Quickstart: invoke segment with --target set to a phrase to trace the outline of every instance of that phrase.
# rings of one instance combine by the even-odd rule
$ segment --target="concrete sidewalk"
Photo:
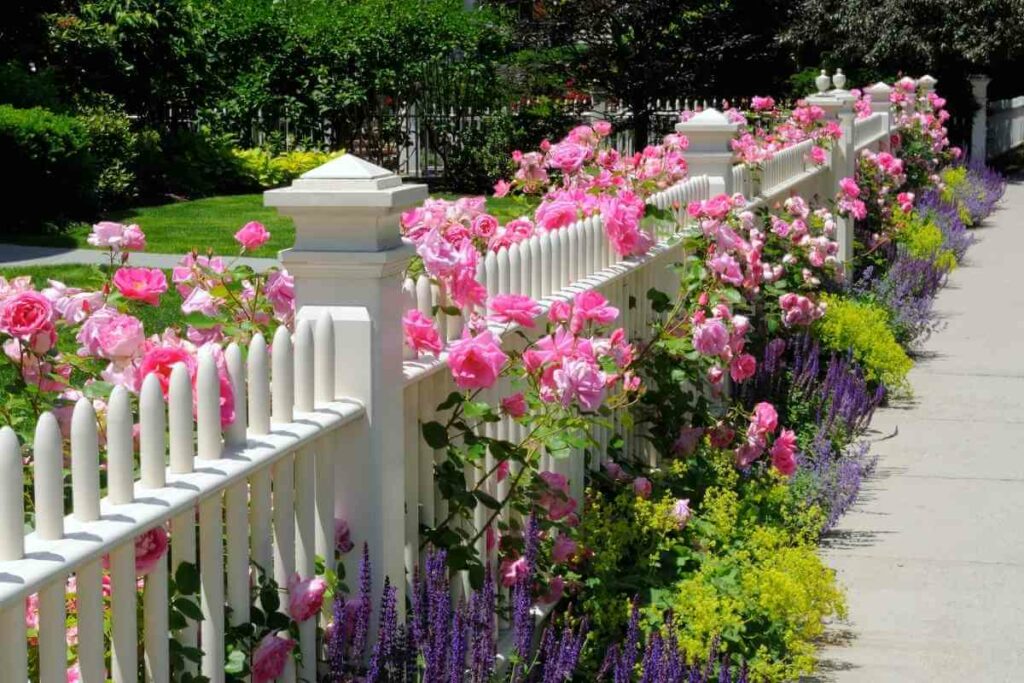
[[[1024,278],[1024,181],[1011,184],[999,210],[976,233],[978,241],[937,301],[937,309],[948,325],[927,342],[925,354],[911,374],[914,400],[877,412],[873,425],[879,440],[872,448],[879,456],[877,475],[867,481],[860,501],[827,542],[823,553],[849,592],[849,623],[834,624],[816,681],[855,682],[985,682],[1024,681]]]
[[[0,268],[9,267],[39,266],[73,264],[87,264],[104,265],[109,263],[108,251],[86,249],[0,244]],[[166,269],[174,267],[181,260],[181,255],[138,252],[131,255],[130,265]],[[240,257],[232,259],[226,256],[226,260],[251,266],[258,271],[281,264],[277,259]]]

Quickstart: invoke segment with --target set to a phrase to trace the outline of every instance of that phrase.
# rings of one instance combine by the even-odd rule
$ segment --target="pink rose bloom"
[[[197,346],[202,346],[208,344],[219,344],[224,338],[222,325],[218,324],[209,327],[197,328],[189,324],[186,329],[186,338],[192,343]]]
[[[76,663],[66,670],[66,683],[79,683],[81,679],[80,665],[76,661]]]
[[[827,161],[827,154],[825,149],[816,145],[811,148],[810,155],[810,160],[816,165],[824,165]]]
[[[138,224],[131,224],[125,227],[122,237],[122,249],[126,251],[143,251],[146,247],[146,236]]]
[[[694,327],[692,340],[695,349],[703,355],[716,356],[724,352],[729,340],[729,335],[724,324],[719,319],[712,319]]]
[[[501,324],[508,324],[515,323],[527,328],[533,328],[535,324],[534,319],[541,313],[541,307],[531,297],[517,294],[503,294],[492,297],[487,304],[492,312],[488,319]]]
[[[500,483],[508,477],[510,470],[510,460],[502,460],[497,466],[495,471],[496,481]]]
[[[494,197],[499,198],[504,197],[508,194],[511,189],[511,184],[506,181],[502,179],[496,182],[493,188],[494,192]]]
[[[411,309],[404,315],[402,320],[405,342],[408,347],[418,353],[426,351],[439,354],[443,348],[443,344],[432,320],[417,309]]]
[[[603,464],[603,467],[609,476],[616,481],[623,481],[629,478],[628,476],[624,471],[621,466],[613,461],[609,461]]]
[[[335,547],[340,554],[345,554],[351,551],[354,545],[350,537],[350,528],[347,520],[339,518],[335,518]]]
[[[141,352],[145,339],[142,322],[133,316],[125,314],[118,314],[102,318],[103,322],[99,327],[97,331],[99,355],[107,359],[128,359],[137,355]]]
[[[286,323],[292,319],[295,309],[295,298],[294,279],[285,269],[272,271],[267,277],[264,292],[274,311],[279,321]]]
[[[570,318],[572,314],[572,308],[569,302],[562,300],[556,300],[551,305],[548,312],[548,318],[553,323],[567,322]]]
[[[144,354],[139,369],[138,377],[140,385],[147,375],[155,373],[159,380],[164,397],[166,398],[172,369],[178,362],[183,363],[188,367],[190,376],[194,376],[197,366],[196,358],[186,349],[179,346],[161,345],[159,346],[151,346]]]
[[[703,436],[705,430],[700,427],[685,427],[680,430],[679,435],[673,444],[672,448],[673,454],[687,456],[693,454],[701,437]]]
[[[496,218],[489,214],[480,214],[475,217],[472,222],[472,231],[475,236],[486,240],[492,237],[497,231],[499,226]]]
[[[508,558],[502,560],[499,571],[501,576],[501,584],[506,587],[510,588],[516,585],[519,580],[527,575],[528,571],[527,561],[525,557],[520,557],[513,560]]]
[[[559,576],[555,576],[549,581],[547,593],[540,597],[539,602],[550,605],[558,602],[563,597],[565,586],[565,581],[563,577]]]
[[[751,108],[755,111],[763,111],[772,109],[775,105],[774,99],[770,96],[754,96],[751,100]]]
[[[552,560],[557,563],[563,563],[577,553],[578,546],[575,540],[564,534],[559,534],[553,543],[552,550]]]
[[[742,285],[744,277],[738,261],[731,255],[727,253],[719,253],[708,261],[709,266],[713,272],[717,273],[722,281],[735,285]]]
[[[778,418],[776,410],[772,404],[767,402],[760,402],[755,405],[751,419],[751,425],[758,434],[770,434],[774,432],[777,427]]]
[[[609,305],[607,299],[596,290],[588,290],[576,295],[574,302],[573,322],[571,327],[582,329],[582,322],[592,321],[599,325],[606,325],[614,321],[619,316],[619,309]]]
[[[712,447],[720,449],[728,447],[732,443],[735,436],[735,431],[724,424],[720,424],[710,431],[710,442]]]
[[[780,473],[786,476],[791,476],[794,472],[796,468],[795,452],[796,448],[796,437],[794,431],[787,429],[783,429],[773,444],[771,451],[772,464]]]
[[[97,247],[110,248],[119,245],[124,226],[114,222],[104,221],[93,225],[91,232],[87,239],[88,244]]]
[[[676,521],[679,529],[683,529],[687,524],[691,516],[691,511],[689,507],[689,499],[677,499],[673,505],[672,516]]]
[[[548,512],[549,518],[553,521],[557,521],[566,517],[574,512],[577,506],[577,501],[568,494],[568,480],[563,474],[547,471],[538,474],[547,486],[547,490],[542,493],[538,500],[538,504]]]
[[[13,337],[28,341],[37,333],[51,325],[53,317],[53,307],[49,299],[36,291],[23,291],[14,294],[2,302],[0,309],[0,331],[4,332]]]
[[[215,298],[207,291],[199,287],[195,287],[188,295],[181,305],[182,312],[188,314],[197,312],[212,318],[219,314],[220,306],[220,301]]]
[[[555,369],[552,377],[553,383],[561,397],[561,402],[564,407],[569,407],[573,400],[577,400],[582,408],[589,411],[595,410],[600,406],[604,396],[604,388],[606,376],[594,363],[586,359],[566,359],[559,368]]]
[[[462,339],[452,342],[449,352],[449,364],[453,378],[460,389],[489,388],[494,384],[502,368],[508,359],[507,355],[502,351],[499,343],[490,331],[485,331],[475,336],[470,336],[467,330]]]
[[[649,479],[642,477],[637,477],[633,483],[634,492],[640,497],[645,499],[649,498],[652,492],[652,484]]]
[[[844,177],[839,182],[839,186],[844,195],[852,199],[859,198],[861,190],[852,177]]]
[[[548,154],[547,166],[560,169],[563,173],[570,174],[578,172],[591,153],[590,147],[573,142],[563,141],[551,147]]]
[[[519,418],[526,414],[528,407],[522,392],[518,392],[502,399],[500,403],[502,411],[513,418]]]
[[[247,223],[237,232],[234,235],[235,240],[240,244],[245,251],[252,251],[257,249],[267,243],[270,238],[270,234],[260,222],[252,221]]]
[[[157,268],[146,268],[122,267],[114,274],[113,283],[121,294],[128,299],[140,301],[153,306],[159,305],[160,295],[167,291],[168,285],[163,271]]]
[[[429,274],[435,277],[445,277],[450,275],[459,261],[459,256],[454,246],[436,229],[430,229],[422,238],[415,247],[423,261],[424,267]]]
[[[592,124],[592,129],[601,137],[607,137],[612,131],[612,125],[609,121],[598,121]]]
[[[144,576],[151,572],[164,557],[169,544],[169,538],[165,528],[161,525],[146,531],[135,539],[135,560],[136,572],[138,576]]]
[[[279,636],[276,632],[267,635],[262,639],[252,655],[252,663],[251,667],[253,679],[253,683],[271,683],[282,675],[288,658],[295,645],[295,641],[288,638]]]
[[[578,210],[575,202],[560,200],[550,201],[544,200],[535,212],[536,225],[549,232],[565,227],[575,222],[578,216]]]
[[[744,354],[743,355],[733,358],[730,364],[730,375],[735,382],[742,382],[754,375],[756,370],[756,360],[751,354]]]
[[[746,468],[760,456],[763,450],[763,445],[756,443],[747,442],[740,446],[736,451],[735,455],[736,465],[741,468]]]
[[[316,615],[321,608],[327,587],[326,581],[322,578],[314,576],[303,580],[298,573],[294,573],[289,579],[288,583],[289,599],[288,611],[293,620],[300,623]]]

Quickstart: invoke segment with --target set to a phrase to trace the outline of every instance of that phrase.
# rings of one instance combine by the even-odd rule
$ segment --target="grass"
[[[281,216],[276,210],[262,206],[262,194],[220,196],[124,210],[109,213],[102,219],[125,223],[137,223],[147,235],[147,253],[182,254],[195,247],[204,252],[209,249],[226,256],[238,252],[238,245],[232,236],[247,222],[253,220],[261,222],[271,234],[270,242],[248,256],[274,258],[279,251],[294,245],[294,225],[290,218]],[[91,229],[90,224],[78,223],[64,231],[42,230],[30,234],[5,236],[1,240],[24,244],[76,248],[93,248],[86,241]],[[487,208],[502,224],[524,215],[532,215],[538,201],[531,197],[487,197]],[[461,195],[442,193],[433,196],[446,199],[456,199]]]
[[[261,194],[219,196],[152,206],[140,207],[108,213],[102,219],[125,223],[137,223],[147,235],[147,253],[183,254],[194,247],[202,251],[212,249],[219,254],[226,255],[237,253],[238,245],[232,235],[247,222],[254,220],[263,223],[272,236],[265,246],[247,255],[274,258],[279,250],[292,246],[294,242],[294,225],[291,219],[280,215],[275,209],[264,207]],[[93,248],[85,241],[92,227],[88,224],[78,223],[62,233],[46,231],[28,235],[11,236],[9,240],[24,244],[78,248]]]
[[[50,279],[58,280],[69,286],[92,290],[100,289],[106,280],[106,267],[91,265],[61,265],[59,266],[45,266],[0,268],[0,275],[9,279],[21,276],[30,276],[37,289],[46,288]],[[169,326],[183,324],[184,316],[180,309],[182,298],[172,285],[160,298],[160,305],[155,307],[137,302],[129,302],[130,312],[142,321],[146,335],[160,333]],[[170,285],[170,271],[164,271],[168,278]]]

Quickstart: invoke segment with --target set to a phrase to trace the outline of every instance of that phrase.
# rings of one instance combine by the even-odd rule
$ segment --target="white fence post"
[[[400,211],[421,203],[428,196],[426,185],[406,184],[392,173],[348,153],[302,175],[289,187],[265,192],[265,204],[295,219],[296,246],[281,253],[283,263],[295,279],[296,304],[300,318],[315,322],[326,311],[334,322],[335,353],[334,386],[336,395],[362,400],[367,412],[366,433],[341,446],[345,452],[324,454],[335,459],[335,495],[337,516],[348,519],[356,545],[368,542],[373,565],[374,605],[380,595],[385,575],[399,591],[398,604],[404,604],[405,490],[403,389],[402,276],[413,250],[401,238],[399,224]],[[355,578],[359,552],[349,554],[349,575]]]
[[[675,128],[678,133],[686,135],[690,143],[686,156],[690,176],[708,175],[711,185],[710,192],[712,196],[721,193],[732,194],[743,189],[734,187],[733,178],[733,153],[730,143],[735,137],[739,127],[739,123],[731,123],[726,116],[716,109],[706,109],[687,121],[676,124]]]
[[[987,138],[988,134],[987,123],[987,110],[988,106],[987,91],[991,79],[983,75],[976,75],[970,77],[974,99],[978,108],[974,113],[970,143],[970,158],[974,161],[984,163],[987,158]]]
[[[865,92],[871,97],[871,112],[883,116],[886,137],[882,143],[882,149],[889,149],[891,132],[893,127],[893,114],[891,100],[891,96],[892,88],[887,84],[880,81],[871,86],[865,88]]]
[[[854,97],[846,90],[841,87],[847,82],[841,71],[837,71],[834,79],[829,79],[824,70],[815,81],[819,93],[807,98],[808,104],[820,107],[826,112],[826,117],[839,122],[842,132],[841,138],[833,144],[830,157],[830,170],[826,187],[826,200],[833,197],[839,192],[839,182],[843,177],[855,177],[856,154]],[[837,228],[839,247],[839,260],[843,263],[849,263],[853,258],[854,222],[851,217],[837,219]],[[828,91],[828,85],[833,82],[837,87]]]

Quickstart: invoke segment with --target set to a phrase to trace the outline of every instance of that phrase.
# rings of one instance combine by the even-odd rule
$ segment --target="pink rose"
[[[79,683],[81,679],[80,664],[76,663],[66,670],[66,683]]]
[[[499,226],[497,219],[493,216],[489,214],[480,214],[473,219],[472,224],[472,228],[474,236],[487,240],[496,233]]]
[[[584,145],[573,142],[565,141],[551,147],[548,154],[547,166],[557,168],[567,174],[575,173],[580,170],[584,163],[591,154],[590,148]]]
[[[582,329],[583,325],[586,321],[592,321],[600,325],[606,325],[614,321],[619,316],[619,309],[609,305],[607,299],[596,290],[588,290],[579,294],[575,298],[573,315],[571,327],[577,332]]]
[[[712,319],[694,327],[692,340],[695,349],[703,355],[716,356],[724,352],[729,340],[729,335],[724,324],[719,319]]]
[[[861,191],[853,178],[849,177],[844,177],[839,182],[839,187],[843,194],[852,199],[855,199],[859,197]]]
[[[354,545],[350,537],[350,528],[347,520],[339,518],[335,518],[335,548],[340,554],[345,554],[351,551]]]
[[[157,268],[146,268],[122,267],[114,274],[113,281],[118,290],[125,298],[140,301],[153,306],[159,305],[160,295],[167,291],[168,285],[163,271]]]
[[[294,279],[285,269],[272,271],[267,277],[264,292],[274,311],[279,322],[289,323],[294,315],[295,307],[295,298]]]
[[[735,437],[735,431],[724,424],[720,424],[711,431],[709,436],[711,445],[714,448],[720,449],[727,448],[733,441]]]
[[[607,137],[612,131],[612,124],[607,121],[596,121],[592,126],[595,133],[602,137]]]
[[[171,371],[176,363],[184,363],[189,369],[190,376],[194,376],[197,366],[196,358],[187,350],[179,346],[162,345],[152,347],[146,350],[140,365],[138,374],[140,386],[147,375],[155,373],[159,380],[164,397],[166,398],[169,386]]]
[[[603,464],[603,467],[608,475],[615,481],[624,481],[628,479],[628,476],[620,465],[612,461],[608,461]]]
[[[536,225],[549,232],[565,227],[575,222],[578,216],[578,210],[575,202],[560,200],[550,201],[544,200],[535,212]]]
[[[195,312],[201,313],[209,317],[216,317],[219,313],[221,302],[204,289],[200,287],[195,287],[190,292],[181,305],[182,312],[188,314]]]
[[[735,382],[741,382],[753,376],[756,370],[756,360],[751,354],[743,354],[740,356],[733,358],[730,364],[730,375]]]
[[[437,331],[433,320],[418,310],[413,309],[406,312],[402,320],[405,342],[408,347],[418,353],[429,351],[435,354],[439,354],[443,348],[443,344]]]
[[[135,560],[136,572],[138,576],[145,576],[155,568],[165,555],[169,542],[168,534],[163,526],[157,526],[140,535],[135,540]]]
[[[791,476],[794,472],[796,468],[795,454],[796,444],[796,437],[794,431],[787,429],[783,429],[773,444],[771,451],[772,464],[780,473],[786,476]]]
[[[646,499],[650,497],[652,490],[652,484],[649,479],[642,477],[637,477],[633,483],[634,492],[640,497]]]
[[[52,324],[53,314],[53,307],[49,299],[36,291],[21,291],[4,300],[0,309],[0,331],[4,332],[13,337],[28,341],[37,333]]]
[[[497,466],[495,472],[496,481],[500,483],[506,479],[510,472],[510,460],[502,460]]]
[[[521,557],[514,559],[507,558],[502,561],[499,571],[501,575],[501,584],[506,587],[513,587],[523,577],[527,575],[529,569],[525,557]]]
[[[282,675],[288,658],[296,642],[286,637],[282,637],[275,633],[270,633],[262,639],[252,655],[252,663],[251,667],[253,679],[253,683],[271,683]]]
[[[270,234],[260,222],[252,221],[247,223],[237,232],[234,235],[235,240],[240,244],[245,251],[252,251],[257,249],[267,243],[270,238]]]
[[[108,359],[128,359],[137,355],[141,352],[145,339],[142,322],[133,316],[125,314],[118,314],[111,316],[102,316],[100,325],[97,330],[97,337],[99,356]],[[98,316],[93,316],[90,321]]]
[[[324,579],[316,576],[303,580],[298,573],[294,573],[289,579],[288,583],[289,599],[288,611],[293,620],[300,623],[316,615],[321,608],[328,585]]]
[[[827,161],[826,149],[816,145],[811,147],[810,155],[810,159],[814,164],[819,166],[825,164]]]
[[[553,543],[551,556],[553,561],[557,563],[563,563],[577,553],[578,546],[575,540],[564,534],[559,534]]]
[[[593,411],[600,407],[603,399],[606,376],[593,361],[583,358],[568,358],[563,361],[562,365],[554,370],[552,377],[553,383],[564,407],[569,407],[575,399],[584,410]]]
[[[517,294],[504,294],[495,296],[487,303],[492,313],[488,319],[501,324],[508,324],[515,323],[527,328],[533,328],[535,324],[534,319],[541,313],[541,307],[531,297]]]
[[[494,193],[494,197],[498,198],[505,197],[509,192],[511,188],[511,184],[506,181],[502,179],[497,181],[493,187]]]
[[[461,339],[452,343],[449,352],[449,365],[456,384],[462,389],[488,388],[493,385],[508,358],[491,332],[485,331],[475,336],[470,336],[467,331]]]
[[[751,425],[758,434],[770,434],[774,432],[777,426],[778,417],[775,408],[771,403],[765,402],[759,402],[754,407],[751,421]]]
[[[146,236],[138,224],[131,224],[125,227],[122,236],[122,249],[128,251],[143,251],[146,247]]]
[[[677,499],[673,505],[672,516],[676,521],[679,529],[683,529],[687,524],[691,516],[691,511],[689,507],[689,499]]]
[[[764,111],[772,109],[775,105],[774,99],[770,96],[754,96],[751,100],[751,108],[755,111]]]
[[[528,407],[522,392],[518,392],[502,399],[500,403],[502,411],[513,418],[519,418],[526,414]]]
[[[552,323],[567,322],[570,318],[572,314],[572,308],[569,302],[560,299],[554,301],[551,305],[548,312],[548,318]]]
[[[705,430],[700,427],[685,427],[680,430],[679,435],[673,444],[672,449],[673,453],[677,455],[692,455],[696,449],[696,447]]]
[[[555,576],[550,581],[548,585],[548,590],[539,600],[541,603],[550,605],[556,603],[562,598],[565,587],[565,581],[563,577],[559,576]]]

